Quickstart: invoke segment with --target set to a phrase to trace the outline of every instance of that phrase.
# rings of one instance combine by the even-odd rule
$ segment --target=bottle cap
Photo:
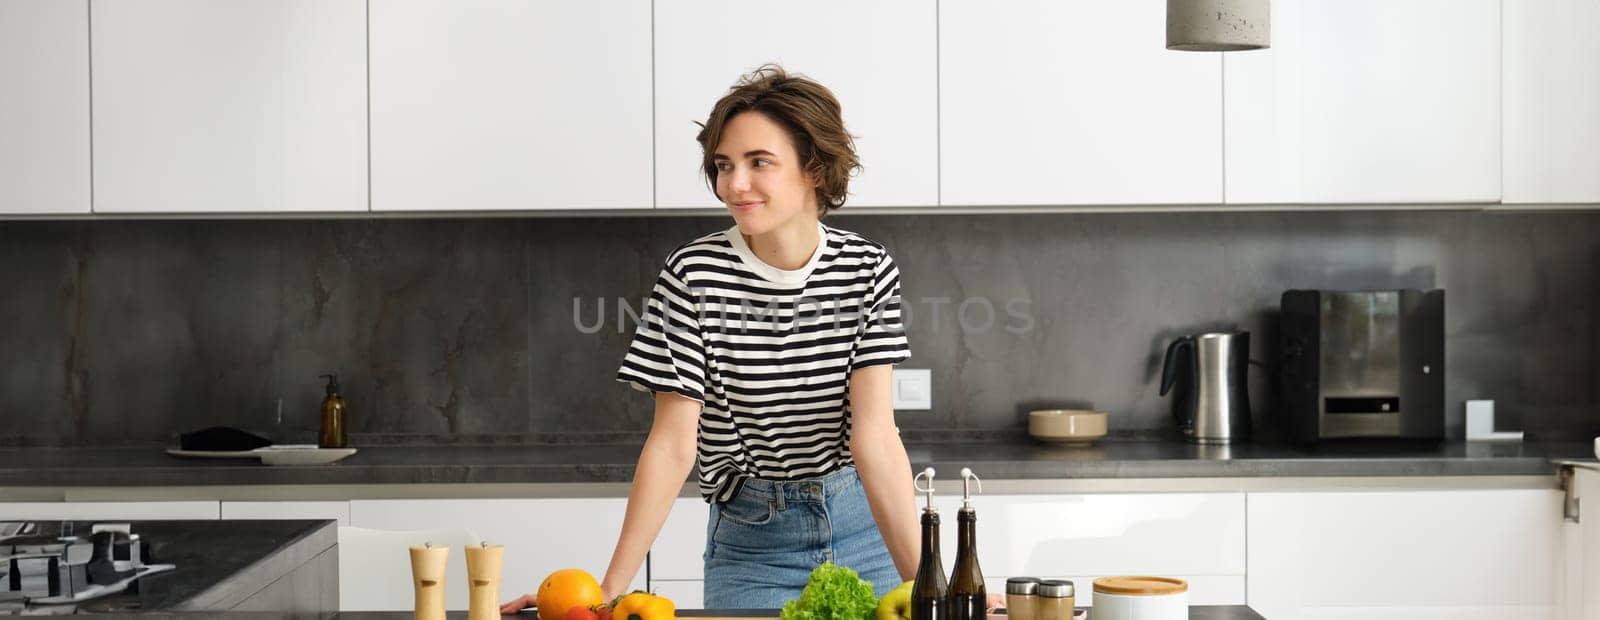
[[[968,468],[962,468],[960,473],[963,483],[963,510],[972,510],[971,501],[971,495],[970,483],[976,481],[978,484],[978,489],[981,494],[981,480]]]
[[[1039,596],[1047,598],[1060,598],[1073,597],[1075,594],[1075,587],[1073,581],[1063,580],[1043,580],[1039,582],[1037,590]]]
[[[932,514],[936,513],[933,503],[933,498],[934,490],[933,483],[935,471],[932,467],[928,467],[914,477],[914,487],[917,492],[926,494],[926,504],[925,513]],[[921,480],[926,478],[927,482],[926,488],[920,486]]]
[[[340,388],[339,389],[338,379],[336,374],[325,374],[323,375],[319,375],[319,378],[324,378],[328,379],[326,387],[326,395],[334,395],[338,393]]]
[[[1030,577],[1018,577],[1006,579],[1006,593],[1020,595],[1035,595],[1040,581],[1039,579]]]

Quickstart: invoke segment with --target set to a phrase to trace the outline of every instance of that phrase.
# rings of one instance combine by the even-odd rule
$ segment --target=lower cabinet
[[[504,601],[525,593],[534,593],[544,578],[553,571],[566,568],[581,568],[601,580],[619,535],[626,505],[626,498],[565,498],[557,499],[353,500],[348,503],[351,527],[398,531],[467,529],[488,544],[502,545],[506,548],[501,578],[501,597]],[[384,600],[358,602],[341,600],[342,610],[410,610],[413,604],[409,580],[378,588],[359,588],[368,591],[388,589],[397,594]],[[453,610],[467,609],[467,589],[464,577],[446,588],[446,608]],[[408,550],[403,545],[386,558],[340,556],[340,562],[409,562]],[[646,589],[646,574],[642,566],[629,589]],[[465,553],[453,549],[448,564],[465,566]],[[341,570],[342,577],[362,572]]]
[[[1190,584],[1190,599],[1196,604],[1219,605],[1244,604],[1246,567],[1245,539],[1246,529],[1245,494],[1237,492],[1215,493],[1056,494],[1048,495],[983,495],[973,500],[977,515],[976,541],[989,590],[1002,593],[1005,578],[1020,576],[1069,579],[1077,585],[1079,605],[1091,605],[1092,579],[1112,575],[1154,574],[1183,578]],[[960,497],[943,497],[934,501],[941,514],[941,555],[947,575],[953,567],[957,531],[955,515],[961,504]]]
[[[703,586],[703,580],[663,580],[651,578],[650,583],[650,590],[656,594],[671,599],[677,609],[704,609]]]
[[[1195,605],[1241,605],[1245,599],[1245,578],[1241,576],[1189,576],[1183,578],[1189,583],[1191,590],[1191,603]],[[703,580],[666,580],[653,578],[650,582],[650,589],[655,593],[672,599],[678,609],[703,609]],[[1080,576],[1060,576],[1074,582],[1080,590],[1075,603],[1080,606],[1092,605],[1091,586],[1094,577]],[[1004,594],[1006,578],[985,577],[987,593]]]
[[[1245,600],[1245,497],[1243,493],[1150,494],[985,495],[974,501],[978,514],[977,543],[989,591],[1002,593],[1005,579],[1016,576],[1072,579],[1086,594],[1094,577],[1124,574],[1159,574],[1185,578],[1191,585],[1191,599],[1197,604],[1243,604]],[[701,602],[702,558],[709,512],[703,500],[684,498],[676,502],[651,553],[651,588],[684,596],[684,601]],[[936,498],[941,515],[941,555],[947,574],[954,566],[958,497]],[[1090,604],[1090,596],[1079,596],[1080,604]],[[679,607],[694,607],[681,601]]]
[[[703,553],[709,518],[709,504],[698,498],[681,498],[676,500],[651,550],[650,575],[650,587],[655,588],[660,582],[693,581],[697,599],[700,591],[699,583],[704,577]]]
[[[1317,492],[1249,493],[1248,498],[1248,604],[1265,617],[1275,620],[1367,619],[1422,620],[1552,619],[1556,617],[1562,495],[1554,490],[1406,491],[1386,492]]]
[[[1577,516],[1562,523],[1564,572],[1561,620],[1593,620],[1600,617],[1600,466],[1574,466],[1573,471],[1572,490]]]
[[[222,501],[220,509],[221,519],[328,519],[337,521],[340,526],[350,526],[350,501]]]
[[[109,519],[132,520],[215,520],[219,518],[219,501],[101,502],[91,502],[10,502],[0,503],[0,521],[33,520],[96,520]]]
[[[1272,620],[1371,619],[1473,619],[1589,620],[1600,606],[1600,518],[1565,524],[1559,490],[1508,490],[1446,490],[990,495],[977,497],[979,554],[990,592],[1000,593],[1007,577],[1067,578],[1078,584],[1080,605],[1092,603],[1092,579],[1115,574],[1159,574],[1187,579],[1194,605],[1248,604]],[[500,588],[503,601],[535,590],[546,575],[562,568],[579,568],[603,577],[625,514],[626,498],[563,498],[555,499],[453,499],[274,502],[0,502],[0,521],[34,519],[219,519],[321,518],[381,533],[394,544],[339,547],[340,609],[405,611],[412,606],[407,546],[426,542],[405,537],[460,534],[507,548]],[[703,607],[703,561],[709,506],[698,498],[677,499],[651,551],[648,569],[641,568],[629,589],[649,589],[673,599],[683,610]],[[959,496],[936,499],[942,517],[941,548],[946,573],[953,567]],[[462,611],[467,605],[463,552],[453,551],[446,607]],[[1580,503],[1600,495],[1600,471],[1580,469],[1574,483]]]

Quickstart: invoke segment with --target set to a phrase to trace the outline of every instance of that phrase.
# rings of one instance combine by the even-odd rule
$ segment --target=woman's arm
[[[658,534],[695,461],[698,417],[703,404],[674,393],[658,392],[655,397],[655,409],[653,425],[639,457],[619,538],[602,582],[602,591],[607,602],[626,592]],[[533,595],[525,595],[502,606],[501,613],[512,614],[535,603]]]
[[[876,522],[903,581],[914,580],[917,571],[920,551],[919,528],[909,459],[894,424],[891,390],[892,366],[886,364],[867,367],[852,371],[849,392],[852,420],[850,447]]]
[[[657,393],[653,425],[640,455],[628,501],[621,532],[602,583],[602,589],[607,601],[624,594],[643,562],[695,462],[698,419],[703,404],[674,393]]]

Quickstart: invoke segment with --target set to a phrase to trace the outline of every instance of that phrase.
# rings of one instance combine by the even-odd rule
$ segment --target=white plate
[[[258,459],[258,452],[255,450],[239,451],[215,451],[193,450],[185,450],[177,448],[168,448],[165,453],[175,456],[190,458],[210,458],[233,459]]]
[[[314,446],[270,446],[254,451],[266,465],[318,465],[329,464],[346,458],[356,453],[357,448],[318,448]]]
[[[319,448],[314,444],[274,445],[247,451],[206,451],[171,448],[165,451],[170,455],[189,458],[244,459],[258,460],[268,465],[317,465],[333,463],[357,453],[357,448]]]

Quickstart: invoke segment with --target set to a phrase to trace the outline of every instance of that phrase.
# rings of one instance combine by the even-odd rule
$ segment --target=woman
[[[882,595],[916,574],[920,541],[910,465],[894,424],[890,389],[891,367],[911,355],[901,322],[898,272],[884,247],[866,238],[821,224],[821,217],[844,205],[850,173],[860,168],[836,98],[822,85],[769,64],[744,77],[715,106],[698,136],[709,186],[734,218],[734,226],[684,244],[668,256],[617,379],[655,395],[654,423],[640,456],[619,540],[601,586],[607,599],[624,593],[646,556],[692,466],[698,465],[699,492],[710,505],[705,551],[704,605],[708,608],[776,608],[799,595],[811,570],[825,561],[853,568]]]

